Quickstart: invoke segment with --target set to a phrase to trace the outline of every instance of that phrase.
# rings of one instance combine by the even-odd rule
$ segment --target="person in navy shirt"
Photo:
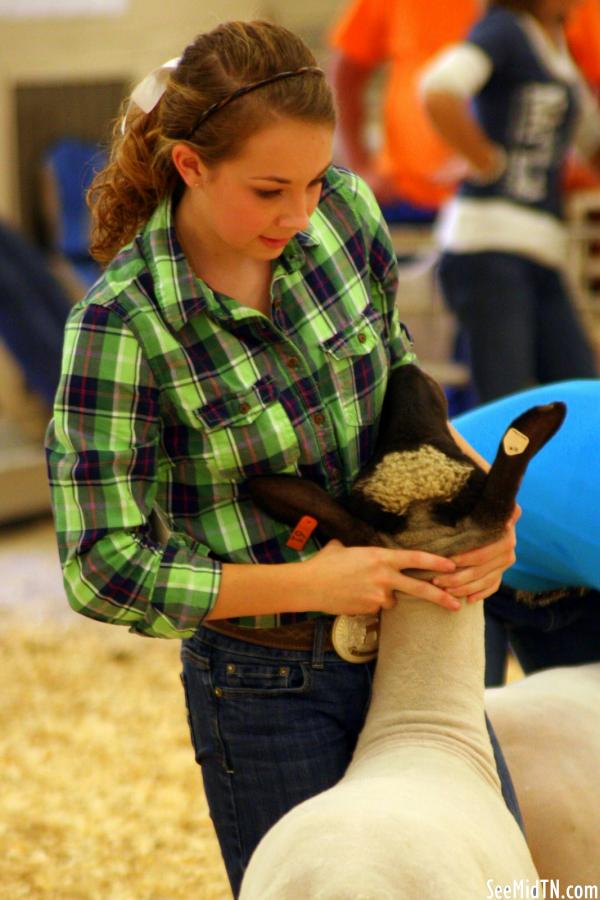
[[[438,233],[442,251],[439,273],[443,295],[467,336],[474,383],[478,399],[483,402],[541,383],[573,378],[594,378],[597,374],[593,353],[573,307],[563,278],[568,249],[561,187],[563,163],[571,145],[597,165],[600,160],[600,117],[596,104],[568,52],[563,31],[563,19],[574,4],[573,0],[513,0],[493,3],[471,31],[466,41],[442,52],[426,67],[421,84],[426,109],[441,136],[458,151],[465,175],[457,194],[444,210]]]

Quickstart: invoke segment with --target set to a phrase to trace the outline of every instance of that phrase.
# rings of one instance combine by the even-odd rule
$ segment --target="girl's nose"
[[[300,231],[306,228],[309,222],[309,217],[307,213],[302,214],[290,215],[281,216],[278,221],[278,225],[283,229],[292,229],[295,231]]]
[[[292,206],[280,215],[277,224],[283,229],[293,229],[297,231],[301,230],[307,227],[309,223],[310,211],[307,207],[305,202],[299,202]]]

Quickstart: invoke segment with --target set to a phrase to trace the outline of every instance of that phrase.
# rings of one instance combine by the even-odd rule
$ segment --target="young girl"
[[[563,274],[566,263],[566,243],[561,186],[563,161],[573,138],[581,154],[599,163],[600,117],[596,106],[568,52],[563,33],[563,20],[577,0],[498,0],[472,29],[466,42],[450,48],[432,62],[424,74],[422,84],[426,108],[439,133],[466,161],[467,173],[456,198],[447,206],[439,232],[444,253],[439,266],[442,291],[468,338],[474,384],[480,401],[487,401],[535,384],[571,378],[592,378],[597,374],[593,355],[568,296]]]
[[[515,559],[513,522],[500,541],[451,561],[423,552],[321,545],[311,538],[300,550],[288,546],[289,531],[254,507],[244,486],[251,476],[275,472],[301,473],[342,496],[371,455],[389,371],[415,358],[395,311],[395,258],[376,202],[359,178],[331,166],[334,114],[330,89],[308,48],[285,29],[269,24],[232,22],[198,37],[177,60],[158,70],[138,86],[121,127],[116,131],[111,160],[92,188],[96,257],[108,264],[104,275],[74,310],[66,330],[63,371],[47,442],[56,523],[67,594],[75,610],[102,621],[122,624],[139,634],[183,639],[183,675],[193,742],[234,895],[252,850],[268,828],[293,805],[338,781],[348,764],[368,703],[373,664],[344,662],[331,648],[331,620],[336,613],[375,613],[392,605],[396,589],[456,611],[458,596],[478,600],[494,592],[505,568]],[[437,583],[428,584],[403,573],[408,568],[434,569]]]

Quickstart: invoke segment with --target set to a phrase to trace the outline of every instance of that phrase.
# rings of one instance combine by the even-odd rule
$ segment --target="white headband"
[[[129,104],[121,124],[121,134],[125,133],[127,118],[132,104],[138,106],[143,112],[148,113],[154,108],[161,98],[165,90],[171,71],[175,69],[180,61],[180,57],[169,60],[155,69],[142,80],[132,91]]]

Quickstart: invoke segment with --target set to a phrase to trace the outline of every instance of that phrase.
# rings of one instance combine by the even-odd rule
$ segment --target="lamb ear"
[[[566,405],[559,401],[530,408],[514,420],[506,431],[501,441],[494,461],[486,479],[482,493],[472,513],[477,521],[493,521],[499,525],[508,518],[512,510],[521,480],[531,459],[560,428],[566,415]]]
[[[502,452],[508,455],[517,455],[522,453],[527,462],[535,455],[560,428],[566,416],[567,409],[566,404],[561,401],[556,401],[551,403],[530,408],[515,419],[506,431],[501,443],[498,453]],[[517,447],[514,443],[515,433],[524,435],[528,442],[526,447],[522,448],[517,436]]]
[[[339,503],[312,481],[294,476],[286,475],[267,475],[254,477],[246,483],[250,494],[256,504],[275,519],[295,527],[302,516],[308,515],[317,520],[319,528],[329,539],[336,538],[347,546],[363,546],[371,543],[375,532],[369,525],[354,517]]]

